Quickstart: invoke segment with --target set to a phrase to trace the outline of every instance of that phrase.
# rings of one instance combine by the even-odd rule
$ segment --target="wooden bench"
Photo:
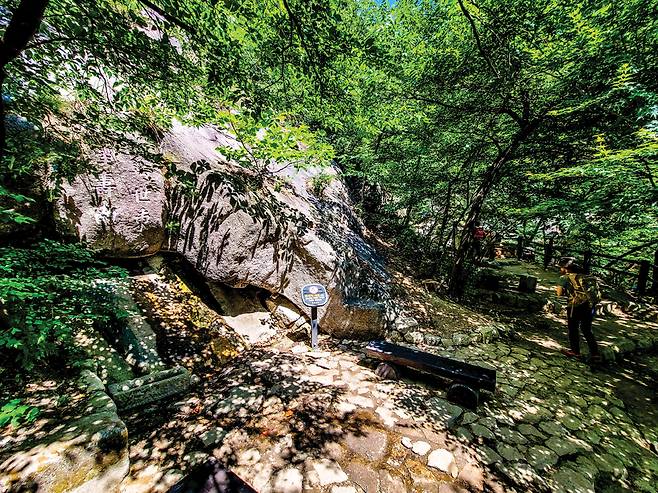
[[[406,367],[447,379],[452,382],[447,391],[448,400],[464,407],[475,409],[479,402],[480,390],[495,391],[496,383],[496,370],[486,368],[391,343],[384,341],[371,341],[366,348],[366,354],[371,357],[382,361],[377,370],[378,374],[391,374],[386,367]]]

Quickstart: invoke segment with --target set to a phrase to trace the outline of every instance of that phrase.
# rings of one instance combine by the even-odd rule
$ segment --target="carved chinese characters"
[[[120,256],[148,255],[157,251],[164,240],[164,231],[162,219],[165,200],[164,191],[164,179],[157,166],[109,149],[102,149],[91,155],[91,162],[96,165],[95,174],[77,177],[74,182],[63,186],[64,200],[57,203],[61,226],[87,243],[93,248]]]

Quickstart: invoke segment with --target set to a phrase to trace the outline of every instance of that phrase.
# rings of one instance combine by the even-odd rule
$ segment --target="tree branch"
[[[196,35],[197,32],[195,28],[166,11],[165,9],[157,5],[153,2],[149,0],[137,0],[142,4],[155,12],[160,15],[166,20],[171,23],[179,27],[185,31],[192,35]]]
[[[476,27],[475,22],[472,16],[465,6],[462,0],[457,0],[463,13],[470,25],[479,51],[480,53],[496,76],[499,77],[499,73],[493,64],[490,58],[483,48],[479,34]]]
[[[306,37],[305,37],[298,19],[293,12],[289,4],[288,0],[283,0],[283,4],[293,27],[297,33],[302,47],[309,59],[310,64],[320,87],[320,91],[322,94],[324,85],[323,84],[322,78],[315,63],[313,63],[314,58],[311,51],[306,42]]]

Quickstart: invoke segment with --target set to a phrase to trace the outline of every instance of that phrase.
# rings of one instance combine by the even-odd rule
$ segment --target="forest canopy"
[[[461,284],[472,252],[472,232],[477,223],[500,235],[539,238],[556,231],[565,243],[620,254],[634,248],[650,256],[658,242],[658,21],[656,0],[586,1],[570,5],[551,0],[472,1],[458,0],[377,2],[364,0],[171,1],[157,0],[102,0],[97,2],[45,1],[6,1],[0,11],[4,31],[1,51],[3,109],[9,132],[1,138],[0,220],[7,222],[40,221],[35,212],[23,206],[38,195],[34,184],[46,171],[63,180],[89,168],[85,155],[112,140],[154,159],[165,161],[156,144],[175,119],[194,125],[209,124],[230,128],[257,157],[238,151],[230,156],[248,168],[268,158],[318,164],[334,161],[350,184],[357,205],[370,226],[397,242],[407,253],[425,255],[428,274],[448,273],[454,287]],[[308,143],[302,153],[296,143]]]

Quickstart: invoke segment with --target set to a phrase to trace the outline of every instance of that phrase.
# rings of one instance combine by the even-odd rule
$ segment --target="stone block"
[[[126,285],[119,283],[111,283],[107,282],[108,289],[115,297],[115,303],[117,308],[125,313],[124,323],[118,333],[106,333],[106,338],[111,342],[119,346],[127,361],[137,372],[145,374],[164,369],[165,367],[157,352],[156,335],[148,323],[133,299],[131,294]]]
[[[187,369],[183,368],[176,368],[159,372],[155,372],[144,377],[131,380],[109,386],[109,391],[118,408],[123,411],[141,407],[149,404],[181,393],[188,389],[190,385],[191,375]]]
[[[537,285],[537,281],[538,281],[537,277],[529,275],[521,275],[519,278],[518,290],[525,293],[535,293]]]

